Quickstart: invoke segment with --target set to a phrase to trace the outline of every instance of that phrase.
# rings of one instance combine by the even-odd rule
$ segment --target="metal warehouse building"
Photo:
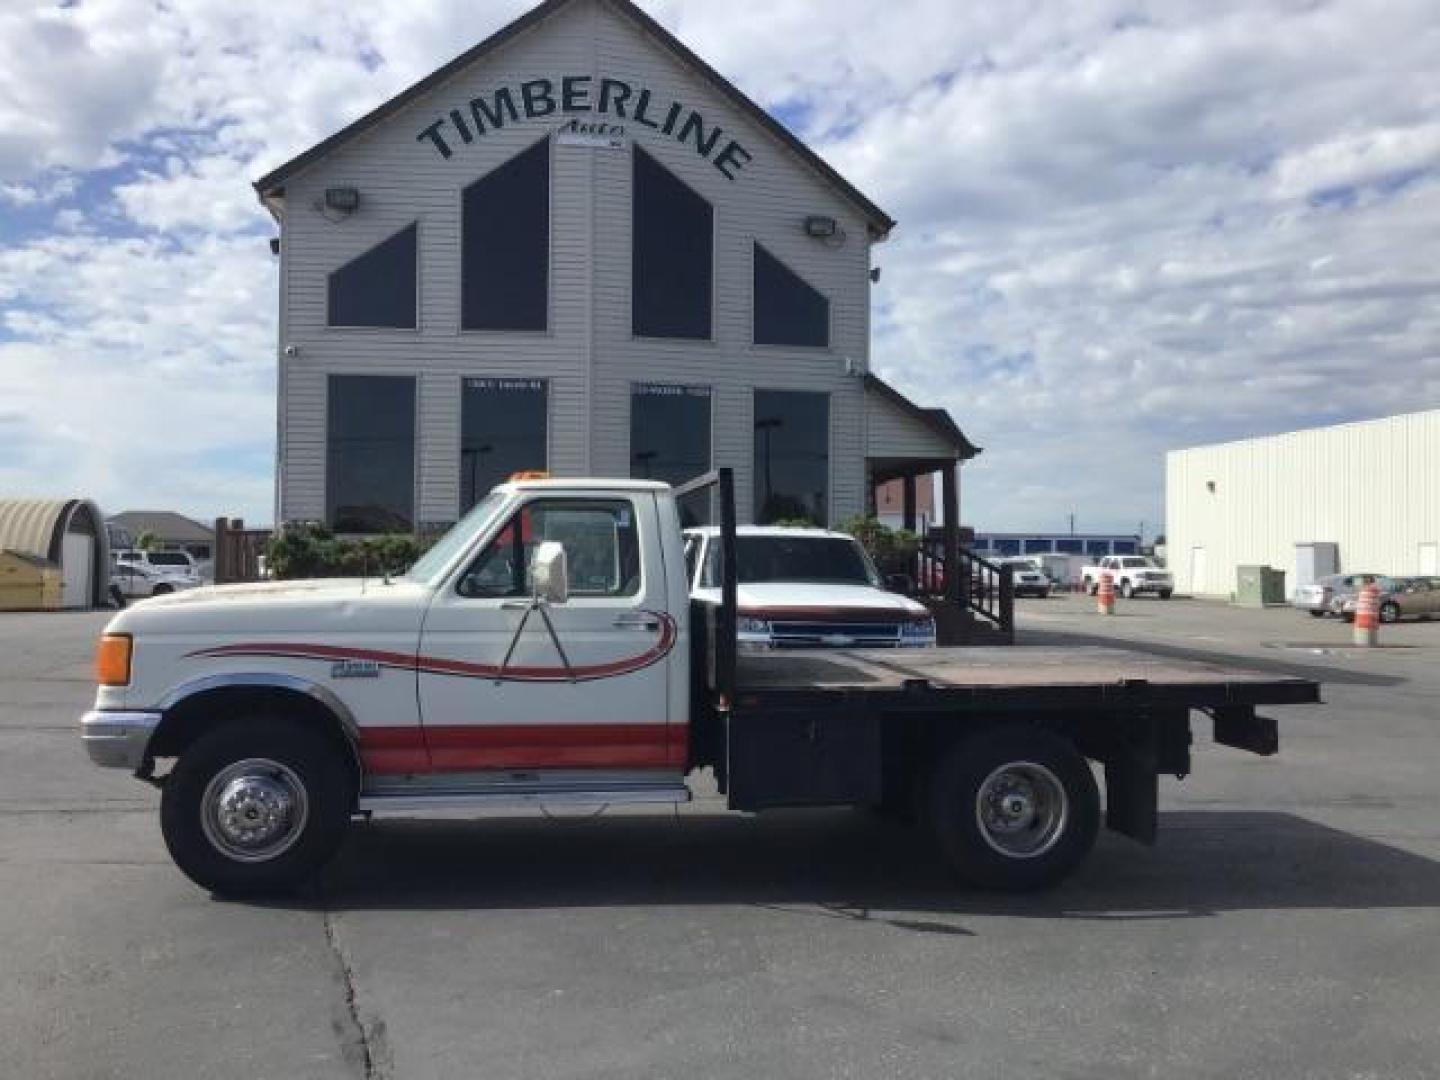
[[[94,503],[84,499],[73,498],[61,500],[31,499],[0,499],[0,552],[7,552],[38,568],[52,568],[60,574],[59,606],[65,608],[86,608],[106,604],[109,585],[109,549],[103,517]]]
[[[1266,565],[1286,572],[1286,588],[1291,592],[1310,575],[1308,557],[1296,550],[1333,545],[1338,570],[1392,574],[1440,574],[1440,409],[1171,452],[1166,459],[1166,547],[1179,591],[1222,596],[1235,590],[1237,566]]]
[[[957,464],[977,452],[944,410],[919,407],[869,373],[871,248],[895,225],[880,208],[629,0],[549,0],[405,92],[257,182],[258,195],[280,224],[280,339],[277,520],[324,520],[343,533],[422,527],[452,522],[496,482],[519,470],[681,481],[714,466],[735,467],[742,515],[754,521],[801,517],[834,524],[872,507],[874,484],[901,478],[913,518],[915,478],[942,471],[947,521],[959,521]]]

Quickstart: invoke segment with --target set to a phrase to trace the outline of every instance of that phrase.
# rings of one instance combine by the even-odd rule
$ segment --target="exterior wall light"
[[[806,216],[804,223],[804,231],[810,237],[820,239],[828,239],[834,237],[838,231],[838,223],[834,217],[819,215]]]
[[[358,208],[360,203],[360,194],[357,188],[351,187],[333,187],[325,189],[324,198],[324,204],[327,209],[347,214],[355,212]]]

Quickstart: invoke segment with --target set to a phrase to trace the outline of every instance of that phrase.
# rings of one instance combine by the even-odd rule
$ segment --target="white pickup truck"
[[[1163,599],[1170,599],[1174,589],[1173,576],[1147,556],[1110,556],[1102,558],[1097,565],[1088,565],[1082,568],[1081,575],[1082,585],[1086,592],[1092,595],[1097,592],[1102,575],[1108,572],[1112,577],[1115,588],[1123,597],[1128,598],[1140,593],[1152,593]]]
[[[738,638],[741,649],[821,647],[908,648],[936,645],[935,619],[923,604],[885,588],[883,580],[862,546],[852,535],[814,528],[739,526],[736,535]],[[723,542],[718,526],[686,530],[685,549],[692,598],[712,605],[721,604]]]
[[[721,469],[676,491],[719,487],[720,603],[691,605],[676,493],[662,483],[622,480],[526,480],[499,485],[404,575],[388,578],[226,585],[141,601],[113,618],[98,643],[98,696],[79,726],[90,757],[161,786],[160,821],[166,846],[184,873],[218,894],[253,895],[291,888],[317,871],[339,847],[352,818],[520,805],[674,803],[690,799],[687,775],[707,767],[732,810],[849,805],[887,807],[927,822],[948,862],[968,882],[999,888],[1034,888],[1060,880],[1084,860],[1102,819],[1091,760],[1105,767],[1108,826],[1148,843],[1155,838],[1158,775],[1190,772],[1190,710],[1213,717],[1216,741],[1262,754],[1275,753],[1276,724],[1255,714],[1256,704],[1317,701],[1316,683],[1105,649],[965,648],[778,650],[739,654],[736,639],[736,570],[733,477]]]

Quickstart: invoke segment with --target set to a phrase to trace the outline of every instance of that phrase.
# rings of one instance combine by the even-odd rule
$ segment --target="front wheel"
[[[1380,605],[1379,612],[1379,618],[1384,623],[1393,623],[1399,620],[1401,614],[1399,606],[1392,601],[1388,601]]]
[[[1130,581],[1126,580],[1121,583],[1120,591],[1123,598],[1130,599],[1134,597],[1135,593],[1134,585]]]
[[[161,827],[167,847],[178,867],[197,884],[220,895],[253,896],[289,891],[317,872],[336,852],[347,827],[355,795],[354,775],[341,753],[319,732],[266,717],[232,722],[201,737],[184,752],[165,782],[161,803]]]
[[[1169,600],[1173,594],[1173,590],[1160,590],[1158,595],[1161,600]]]
[[[972,885],[1006,891],[1027,891],[1054,885],[1074,870],[1092,849],[1099,827],[1100,805],[1098,789],[1087,761],[1068,741],[1048,731],[1024,725],[1012,725],[983,731],[958,741],[941,761],[932,784],[929,809],[932,825],[945,858],[958,875]]]

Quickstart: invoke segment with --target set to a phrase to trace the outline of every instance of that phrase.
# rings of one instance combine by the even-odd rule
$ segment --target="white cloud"
[[[1181,0],[1143,16],[1123,0],[1022,4],[847,0],[646,0],[644,6],[757,100],[803,119],[803,135],[901,223],[891,242],[878,247],[874,365],[921,401],[945,403],[985,453],[965,474],[965,517],[987,527],[1058,526],[1072,509],[1092,528],[1159,520],[1163,450],[1177,445],[1440,404],[1440,272],[1431,264],[1440,234],[1440,18],[1430,1]],[[37,475],[203,516],[236,509],[252,519],[268,517],[275,297],[266,223],[247,182],[350,121],[525,10],[524,0],[475,6],[470,0],[332,0],[242,8],[227,0],[90,0],[72,9],[8,6],[0,16],[0,245],[6,207],[54,206],[54,233],[0,246],[0,371],[23,373],[20,403],[5,402],[0,437],[26,451],[0,457],[0,490]],[[147,467],[119,470],[108,436],[116,404],[137,380],[153,389],[126,430],[128,458]],[[108,196],[75,206],[80,175],[107,164],[125,167]],[[196,447],[197,469],[172,469],[175,444]],[[225,448],[238,430],[251,449],[229,468]]]

